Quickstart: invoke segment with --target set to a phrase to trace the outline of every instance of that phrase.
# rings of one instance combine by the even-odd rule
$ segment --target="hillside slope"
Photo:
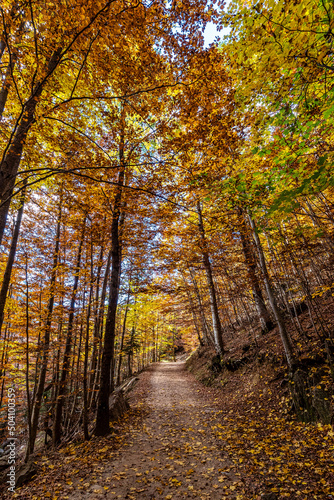
[[[330,366],[327,361],[325,349],[317,347],[318,342],[308,325],[307,313],[303,312],[298,319],[308,333],[307,337],[299,339],[300,363],[297,372],[302,380],[305,398],[298,409],[292,399],[295,382],[290,380],[282,354],[282,349],[276,328],[264,336],[256,335],[252,340],[246,329],[240,328],[227,342],[228,352],[220,363],[213,350],[200,347],[188,359],[186,368],[214,394],[221,409],[221,424],[216,430],[217,437],[221,440],[222,453],[233,462],[235,470],[244,472],[249,498],[269,500],[283,498],[312,500],[334,498],[334,452],[333,413],[333,384]],[[329,302],[324,300],[322,310],[328,325],[332,324],[333,319]]]

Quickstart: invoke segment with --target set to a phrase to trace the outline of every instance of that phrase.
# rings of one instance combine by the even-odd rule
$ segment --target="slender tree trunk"
[[[94,338],[96,329],[98,331],[99,313],[100,288],[101,275],[102,271],[103,261],[104,245],[102,242],[98,259],[96,278],[96,285],[94,301],[93,310],[94,324]],[[98,327],[96,328],[95,327],[96,325]]]
[[[125,131],[125,110],[123,105],[121,113],[121,128],[119,150],[119,154],[120,168],[113,207],[113,213],[111,231],[112,259],[112,266],[109,295],[109,301],[106,322],[104,342],[101,367],[100,387],[98,397],[96,424],[95,431],[95,435],[99,436],[103,436],[109,433],[109,395],[114,390],[113,381],[110,376],[114,371],[114,348],[115,338],[116,316],[118,301],[121,266],[120,253],[120,240],[119,225],[121,213],[122,201],[122,194],[124,182],[125,170],[124,145]]]
[[[128,353],[128,376],[131,377],[133,373],[132,370],[132,364],[133,350],[135,334],[135,327],[133,326],[131,330]]]
[[[41,82],[37,83],[30,97],[25,104],[21,113],[15,135],[8,147],[5,151],[0,164],[0,244],[1,244],[13,192],[16,178],[21,160],[24,145],[29,131],[34,121],[35,111],[43,90],[45,84],[48,78],[46,76]],[[58,64],[61,53],[61,47],[51,55],[48,67],[48,76],[52,73]]]
[[[332,224],[333,226],[334,224],[334,219],[333,214],[328,202],[329,201],[324,194],[325,193],[319,193],[317,196],[320,201],[324,206],[326,215]]]
[[[0,63],[2,59],[2,57],[6,47],[5,37],[3,34],[0,40]]]
[[[191,292],[188,285],[185,274],[181,268],[180,272],[184,283],[185,289],[189,304],[193,320],[194,325],[200,345],[203,346],[204,344],[203,340],[200,333],[200,329],[198,325],[198,321],[193,300],[191,296]]]
[[[263,333],[267,332],[273,328],[273,323],[271,320],[269,312],[265,304],[263,296],[258,277],[256,273],[256,264],[255,257],[250,239],[243,219],[243,215],[240,208],[239,213],[242,225],[240,232],[241,243],[248,275],[251,283],[252,293],[260,321]]]
[[[29,381],[29,350],[30,346],[29,337],[29,325],[30,321],[29,308],[29,293],[28,270],[28,257],[25,252],[25,277],[26,285],[25,296],[26,294],[25,306],[26,338],[26,366],[25,381],[26,385],[27,407],[28,433],[29,437],[31,434],[31,399]]]
[[[213,345],[214,341],[212,333],[210,330],[205,314],[205,312],[202,301],[200,291],[197,284],[196,279],[193,272],[192,271],[190,266],[189,269],[189,273],[193,284],[196,297],[197,298],[199,314],[201,323],[203,339],[207,345]]]
[[[84,436],[87,441],[89,439],[88,422],[88,374],[87,376],[88,368],[89,342],[89,331],[91,311],[91,305],[93,297],[93,267],[92,258],[93,250],[91,247],[91,280],[90,287],[88,304],[86,322],[85,348],[84,355],[84,362],[83,385],[83,397],[84,401],[83,414],[83,422]]]
[[[199,201],[197,204],[198,221],[200,222],[198,224],[200,233],[201,241],[201,247],[203,262],[206,273],[210,297],[210,302],[214,335],[215,347],[218,355],[222,356],[225,352],[223,340],[222,329],[218,309],[216,293],[213,278],[211,264],[209,254],[207,247],[205,234],[202,216],[201,205]]]
[[[70,368],[70,363],[72,343],[72,338],[76,297],[78,287],[82,250],[84,239],[86,216],[83,221],[83,226],[78,250],[72,296],[70,307],[66,340],[65,349],[63,357],[63,361],[55,410],[55,413],[53,429],[53,446],[56,446],[61,441],[61,425],[65,394],[69,368]]]
[[[290,280],[292,276],[290,269],[287,269],[287,262],[283,254],[280,259],[271,244],[268,234],[265,233],[265,237],[267,241],[268,249],[273,259],[277,264],[278,269],[276,273],[277,278],[276,279],[279,288],[280,288],[284,303],[286,309],[291,318],[293,324],[298,334],[302,334],[302,328],[298,316],[294,299],[291,293],[291,288],[293,285]],[[284,276],[285,284],[288,285],[284,287],[281,285],[279,277],[281,274]],[[285,247],[287,248],[284,236],[283,236],[280,228],[278,225],[278,231],[284,242]],[[289,305],[291,300],[292,307]],[[288,293],[286,292],[286,288],[288,289]]]
[[[0,293],[0,333],[3,324],[4,316],[4,312],[6,301],[8,291],[11,277],[12,270],[15,258],[16,252],[20,229],[23,214],[25,198],[25,188],[22,193],[21,200],[21,205],[18,211],[17,217],[8,258],[1,288]]]
[[[0,123],[2,118],[3,113],[6,103],[11,84],[12,79],[12,75],[16,62],[17,58],[17,54],[13,54],[11,58],[11,60],[8,64],[4,80],[2,87],[0,91]]]
[[[259,237],[257,233],[255,224],[253,219],[248,214],[248,219],[251,227],[253,231],[253,235],[258,254],[259,261],[265,284],[268,298],[279,329],[280,334],[283,345],[288,366],[292,372],[294,368],[294,357],[293,348],[283,319],[278,308],[275,296],[272,289],[268,272],[262,247]]]
[[[308,208],[308,210],[306,210],[303,206],[303,209],[307,215],[311,218],[312,221],[314,226],[320,229],[323,233],[323,237],[326,241],[329,248],[329,252],[330,250],[331,254],[334,248],[334,244],[332,238],[328,233],[326,228],[319,219],[319,218],[314,211],[314,210],[309,200],[305,197],[305,201]]]
[[[130,283],[129,281],[129,286],[126,305],[124,314],[122,330],[121,337],[120,348],[118,365],[117,370],[116,385],[117,387],[120,383],[121,366],[122,366],[123,355],[122,351],[124,346],[124,340],[126,328],[126,323],[129,306],[130,296],[131,291],[130,287]]]
[[[0,379],[2,379],[1,385],[0,398],[0,411],[2,408],[2,404],[4,395],[5,385],[5,375],[6,371],[5,368],[8,362],[9,343],[12,337],[10,329],[10,325],[11,324],[7,323],[4,334],[4,339],[2,343],[3,347],[1,355],[0,375]],[[8,413],[6,408],[4,417],[0,423],[0,438],[4,437],[7,433],[8,428],[7,423],[8,425]]]
[[[54,304],[55,292],[57,269],[59,257],[60,233],[61,226],[62,206],[62,193],[60,193],[57,224],[55,246],[53,257],[53,265],[51,273],[50,292],[50,297],[48,302],[44,330],[43,349],[42,353],[41,366],[36,391],[34,405],[32,410],[31,427],[31,431],[29,435],[29,439],[26,454],[26,460],[33,451],[36,438],[39,417],[46,377],[50,345],[50,339],[52,316]]]
[[[240,326],[242,324],[242,320],[238,313],[238,302],[239,296],[242,302],[242,293],[240,290],[239,284],[233,275],[228,270],[228,264],[224,258],[223,266],[220,266],[222,272],[226,278],[226,283],[224,283],[224,288],[226,284],[226,286],[229,296],[231,300],[236,323]],[[236,301],[232,300],[233,295],[233,290],[230,283],[233,283],[237,292],[237,297]],[[229,323],[233,331],[235,329],[229,316]]]
[[[89,406],[93,405],[92,404],[93,398],[93,388],[95,384],[97,377],[98,346],[99,346],[101,339],[101,333],[103,325],[103,320],[105,303],[107,288],[109,277],[111,264],[112,250],[110,250],[108,254],[104,277],[102,287],[99,310],[95,318],[94,327],[93,349],[91,359],[90,373],[91,373],[89,386],[90,384],[91,396]]]
[[[119,356],[116,376],[116,386],[120,385],[119,384],[120,372],[122,361],[122,353],[124,338],[125,333],[126,321],[130,296],[130,288],[131,270],[130,268],[129,285],[125,315],[121,337],[120,347],[119,352]],[[124,231],[124,227],[126,215],[124,210],[120,213],[119,224],[119,257],[120,265],[119,280],[118,287],[120,287],[120,283],[122,268],[121,270],[122,262],[122,253],[123,247],[122,242]],[[125,201],[124,200],[121,204],[123,210],[127,206]],[[116,372],[116,366],[114,371]]]

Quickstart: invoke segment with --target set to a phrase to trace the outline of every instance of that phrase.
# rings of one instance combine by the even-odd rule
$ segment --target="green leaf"
[[[328,156],[326,153],[325,155],[319,158],[317,164],[318,162],[318,165],[322,166],[327,160]]]

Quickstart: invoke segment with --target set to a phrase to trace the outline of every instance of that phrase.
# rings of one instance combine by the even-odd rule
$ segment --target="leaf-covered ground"
[[[223,423],[215,429],[216,434],[222,442],[227,457],[231,458],[237,471],[243,469],[245,474],[244,478],[247,495],[240,498],[258,498],[262,492],[276,492],[277,498],[304,499],[329,499],[334,498],[334,435],[332,426],[328,426],[290,422],[272,413],[259,412],[254,405],[246,420],[243,414],[236,415],[233,411],[224,417]]]
[[[249,394],[240,395],[232,382],[219,391],[205,387],[185,371],[184,363],[154,364],[150,370],[143,373],[132,397],[132,410],[107,438],[94,438],[89,442],[75,443],[57,452],[51,452],[40,457],[40,474],[27,485],[17,490],[14,498],[29,499],[86,499],[110,498],[143,500],[188,498],[246,500],[283,498],[312,500],[334,498],[334,451],[333,430],[331,426],[302,424],[287,418],[271,396],[267,382],[249,372]],[[241,374],[247,377],[247,370]]]
[[[243,366],[234,372],[224,371],[217,376],[208,390],[212,397],[216,396],[221,412],[220,422],[213,430],[220,441],[224,456],[233,462],[232,470],[242,472],[243,488],[238,490],[239,499],[261,499],[272,500],[285,498],[310,500],[321,499],[334,499],[334,430],[332,425],[324,425],[320,423],[303,423],[297,420],[295,415],[290,410],[291,403],[284,373],[278,365],[266,362],[259,364],[256,358],[253,363]],[[196,375],[207,383],[210,368],[212,354],[204,352],[190,363],[190,368]],[[231,349],[230,354],[236,355]]]
[[[220,412],[216,401],[206,395],[206,390],[185,370],[184,363],[161,363],[155,365],[148,371],[142,375],[135,392],[137,407],[110,438],[95,439],[87,443],[75,444],[63,449],[59,453],[42,458],[42,469],[38,478],[22,489],[17,490],[16,498],[26,498],[81,499],[87,498],[152,499],[195,498],[212,499],[231,498],[238,485],[242,485],[240,476],[231,471],[232,461],[222,456],[220,442],[214,431],[220,421]]]

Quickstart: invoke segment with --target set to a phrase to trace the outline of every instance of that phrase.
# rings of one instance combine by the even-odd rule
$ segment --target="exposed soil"
[[[146,400],[148,412],[139,429],[132,430],[126,444],[120,448],[110,464],[102,473],[102,486],[110,485],[110,490],[105,496],[131,499],[186,498],[221,499],[223,490],[238,480],[229,470],[231,463],[223,457],[215,437],[211,430],[219,411],[216,405],[201,394],[201,389],[190,374],[185,371],[184,363],[162,363],[153,365],[149,372],[149,390]],[[80,497],[76,492],[70,498],[88,498],[91,494],[84,492]]]

